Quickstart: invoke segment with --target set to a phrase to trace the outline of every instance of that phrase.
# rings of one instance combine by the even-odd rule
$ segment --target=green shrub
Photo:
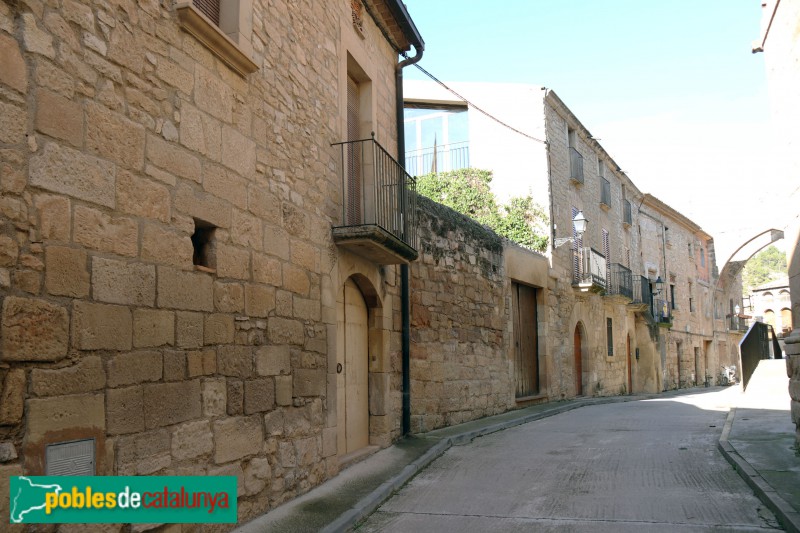
[[[470,217],[494,230],[498,234],[524,247],[541,252],[546,250],[548,243],[548,218],[542,206],[534,202],[530,195],[523,197],[512,197],[507,204],[499,204],[489,185],[492,179],[492,172],[487,170],[469,168],[452,171],[429,174],[417,177],[417,189],[419,193]]]

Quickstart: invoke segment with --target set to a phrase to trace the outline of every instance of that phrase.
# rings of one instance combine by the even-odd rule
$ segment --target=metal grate
[[[193,0],[193,5],[202,13],[216,25],[219,26],[220,20],[220,0]]]
[[[46,460],[45,475],[52,476],[95,476],[95,439],[84,440],[54,444],[46,446]]]
[[[347,180],[346,185],[347,189],[346,202],[347,225],[357,225],[362,223],[361,194],[361,163],[362,157],[361,144],[347,144]],[[359,126],[360,120],[359,103],[359,88],[357,82],[348,76],[347,99],[347,141],[354,141],[359,139]]]
[[[569,147],[570,173],[570,179],[578,183],[584,183],[583,162],[583,156],[573,147]]]
[[[632,210],[631,201],[625,200],[623,204],[624,208],[624,215],[623,222],[628,225],[632,225]]]
[[[611,203],[611,194],[610,183],[606,178],[601,178],[601,203],[605,205],[610,207]]]

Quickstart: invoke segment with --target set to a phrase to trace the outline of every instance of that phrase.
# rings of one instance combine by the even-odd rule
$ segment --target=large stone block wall
[[[419,237],[420,259],[411,265],[411,354],[412,432],[422,432],[505,411],[513,407],[513,390],[509,340],[510,298],[505,277],[502,242],[496,234],[448,208],[420,197],[420,218]]]
[[[340,67],[348,61],[341,34],[348,30],[367,50],[376,79],[372,86],[377,140],[394,153],[394,52],[372,20],[366,16],[363,38],[354,35],[349,2],[296,3],[254,0],[252,44],[258,71],[242,78],[181,27],[169,4],[151,1],[102,3],[22,1],[0,4],[0,286],[2,290],[0,377],[0,461],[4,482],[13,473],[43,474],[45,445],[84,437],[96,439],[98,474],[228,474],[239,476],[240,518],[250,517],[310,489],[338,471],[335,425],[326,375],[336,321],[334,292],[337,256],[329,231],[341,213],[341,178],[337,170],[339,153],[329,145],[341,139]],[[195,269],[191,238],[198,220],[215,226],[213,272]]]

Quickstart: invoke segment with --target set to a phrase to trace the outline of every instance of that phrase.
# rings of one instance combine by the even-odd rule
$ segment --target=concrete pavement
[[[800,456],[794,446],[794,426],[791,421],[789,409],[788,379],[784,360],[762,360],[753,375],[746,390],[736,398],[736,405],[731,408],[719,442],[719,449],[740,475],[776,516],[787,531],[800,532]]]
[[[391,447],[380,451],[345,470],[337,476],[306,494],[273,510],[236,530],[241,533],[251,533],[269,531],[301,532],[324,531],[346,531],[373,512],[396,491],[453,445],[468,443],[475,438],[589,405],[624,402],[649,398],[662,399],[722,389],[714,388],[676,391],[650,396],[634,396],[603,398],[586,398],[538,405],[404,439]],[[719,445],[727,457],[734,455],[740,462],[734,465],[740,473],[745,472],[753,479],[752,473],[761,472],[764,486],[758,495],[773,511],[787,530],[797,531],[796,507],[800,497],[791,491],[800,486],[792,476],[797,474],[798,459],[791,448],[748,446],[744,443],[763,434],[763,424],[767,423],[766,415],[744,420],[743,407],[737,406],[738,415],[730,415],[723,431],[724,444]],[[739,396],[737,389],[730,387],[731,399]],[[750,459],[757,468],[747,469]],[[783,487],[783,492],[774,489],[774,484]],[[760,424],[748,424],[753,419],[763,422]],[[778,496],[784,500],[776,504],[774,496]],[[774,419],[777,424],[780,417],[776,414]]]

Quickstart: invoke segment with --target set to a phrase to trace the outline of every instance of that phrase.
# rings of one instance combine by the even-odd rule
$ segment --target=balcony
[[[341,148],[342,210],[341,225],[333,227],[333,239],[337,245],[381,265],[408,263],[418,257],[416,246],[416,181],[373,138],[333,144]]]
[[[609,270],[608,286],[605,294],[610,298],[620,300],[622,304],[633,300],[633,278],[631,270],[620,264],[612,263]]]
[[[579,289],[583,292],[588,291],[600,293],[604,292],[607,288],[606,270],[606,259],[602,254],[589,247],[585,247],[574,250],[573,287]]]
[[[631,202],[627,200],[623,200],[623,223],[628,226],[632,226],[632,209]]]
[[[469,146],[468,142],[461,142],[425,148],[406,152],[405,157],[405,169],[413,176],[424,175],[430,173],[442,172],[469,168],[470,164],[469,155]]]
[[[667,300],[659,299],[654,300],[653,315],[655,322],[660,326],[668,328],[672,326],[672,321],[671,306]]]
[[[601,198],[600,202],[602,207],[610,208],[611,204],[611,191],[610,182],[606,179],[601,177]]]
[[[631,302],[627,305],[635,311],[647,311],[651,309],[652,305],[652,296],[650,284],[650,280],[646,277],[642,276],[633,276],[633,292]]]
[[[733,314],[735,315],[730,316],[729,329],[731,331],[737,331],[743,333],[748,331],[750,327],[747,320],[747,317],[744,315],[739,314],[739,315]]]
[[[582,184],[584,183],[583,160],[582,155],[573,147],[569,147],[569,157],[570,165],[569,169],[570,173],[570,178],[573,182]]]

